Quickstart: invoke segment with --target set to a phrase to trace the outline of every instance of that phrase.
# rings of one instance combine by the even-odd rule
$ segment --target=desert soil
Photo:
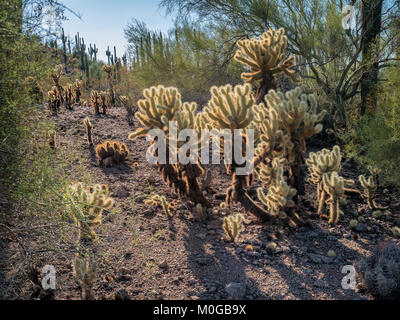
[[[383,241],[392,240],[391,228],[398,223],[399,204],[390,190],[380,190],[377,202],[383,206],[391,206],[378,218],[374,218],[364,201],[359,198],[348,199],[341,207],[344,213],[336,227],[329,227],[327,220],[315,215],[315,186],[307,185],[307,198],[302,200],[298,211],[306,221],[306,225],[293,230],[282,224],[263,224],[245,213],[239,205],[228,208],[220,208],[221,200],[214,199],[213,195],[207,195],[218,213],[212,214],[208,221],[200,222],[195,216],[192,203],[178,197],[163,183],[157,170],[147,162],[145,156],[148,144],[144,138],[129,142],[127,136],[140,124],[128,125],[124,109],[114,108],[105,116],[95,116],[91,107],[79,106],[73,111],[64,110],[57,116],[47,116],[56,124],[58,139],[58,149],[73,150],[81,155],[84,170],[92,175],[96,182],[108,184],[112,196],[116,201],[116,211],[106,212],[101,226],[96,229],[100,240],[94,247],[98,264],[98,276],[94,289],[96,299],[113,299],[117,298],[142,299],[229,299],[232,294],[234,298],[253,299],[373,299],[368,293],[360,290],[346,290],[342,288],[342,268],[370,255],[375,246]],[[53,265],[56,270],[57,282],[56,299],[81,299],[81,289],[73,274],[71,264],[75,252],[61,239],[55,239],[54,250],[42,247],[41,232],[34,228],[25,229],[19,227],[17,218],[2,229],[3,263],[26,270],[27,264],[18,260],[21,241],[26,251],[35,253],[29,256],[33,266],[39,270],[45,265]],[[101,168],[86,144],[82,120],[88,116],[94,126],[94,141],[100,143],[107,139],[118,140],[126,143],[131,152],[125,165],[109,168]],[[10,282],[5,283],[4,274],[0,282],[4,298],[17,298],[24,299],[37,298],[34,285],[27,278],[26,272],[21,272]],[[222,225],[224,217],[241,212],[246,218],[244,230],[236,243],[224,241]],[[160,207],[150,206],[143,203],[151,194],[164,195],[168,201],[174,203],[174,217],[169,220]],[[230,184],[230,179],[222,166],[208,166],[212,173],[212,185],[222,194]],[[354,164],[344,163],[343,176],[357,180],[358,173]],[[67,169],[72,179],[80,181],[76,173],[79,163],[71,163]],[[350,228],[349,221],[361,216],[366,219],[354,231]],[[277,249],[271,253],[265,246],[272,241],[277,244]],[[235,292],[225,289],[229,283],[234,283]],[[337,253],[334,258],[328,256],[329,249]]]

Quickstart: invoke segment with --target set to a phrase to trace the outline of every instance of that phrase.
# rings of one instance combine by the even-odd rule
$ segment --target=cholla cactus
[[[311,183],[317,185],[318,211],[320,214],[322,209],[325,201],[326,192],[324,190],[323,185],[322,178],[325,173],[329,174],[333,172],[339,173],[341,169],[342,154],[339,146],[334,146],[332,150],[324,149],[316,153],[312,152],[309,155],[309,157],[306,161],[306,163],[310,172],[311,176],[308,180]]]
[[[267,190],[271,185],[275,186],[278,185],[280,180],[283,175],[284,171],[283,166],[286,162],[286,159],[282,158],[275,158],[270,165],[264,164],[266,163],[261,163],[258,172],[258,177],[262,183],[262,187]]]
[[[88,300],[94,300],[93,288],[94,282],[96,279],[96,271],[97,267],[95,262],[91,259],[78,256],[73,260],[73,271],[74,275],[80,284],[82,289],[82,295],[83,299]]]
[[[369,258],[361,260],[361,261],[355,264],[358,276],[360,277],[360,283],[377,298],[390,299],[394,299],[400,297],[400,247],[393,243],[383,243],[377,248]]]
[[[108,210],[112,208],[114,204],[114,200],[109,195],[109,191],[107,186],[97,184],[92,186],[88,186],[81,183],[77,183],[68,187],[67,192],[68,199],[70,202],[70,212],[72,216],[77,223],[80,229],[80,233],[79,236],[80,240],[97,240],[97,235],[93,228],[102,223],[102,214],[104,210]]]
[[[315,134],[319,133],[322,129],[322,125],[318,124],[324,117],[327,111],[317,112],[317,102],[313,94],[307,95],[302,93],[301,88],[297,87],[296,89],[289,91],[284,95],[280,92],[276,92],[272,89],[265,98],[269,107],[276,111],[280,123],[279,127],[288,134],[293,147],[287,149],[287,155],[290,166],[289,176],[290,185],[298,190],[299,195],[304,195],[304,182],[305,174],[303,169],[304,161],[304,154],[306,150],[306,140]]]
[[[173,87],[165,87],[161,85],[157,87],[152,87],[143,91],[144,99],[138,100],[139,110],[135,115],[138,121],[142,124],[143,128],[138,129],[129,135],[129,139],[133,140],[139,137],[146,135],[151,129],[160,129],[168,133],[169,122],[175,120],[174,118],[179,111],[182,111],[182,106],[181,95],[177,89]]]
[[[377,186],[372,176],[371,175],[368,179],[363,175],[359,175],[359,180],[364,190],[362,194],[361,195],[367,202],[370,209],[372,210],[376,209],[376,206],[374,200],[375,192],[377,188]]]
[[[333,172],[330,174],[325,173],[322,178],[324,191],[329,195],[329,199],[325,202],[330,205],[330,211],[329,224],[334,225],[338,223],[341,213],[341,211],[339,206],[340,200],[344,195],[345,191],[345,184],[350,185],[354,184],[354,180],[347,180],[339,176],[337,172]]]
[[[247,84],[245,85],[238,85],[233,88],[230,84],[219,88],[214,86],[210,89],[211,95],[211,99],[208,105],[204,110],[210,120],[213,127],[219,129],[243,129],[249,126],[254,117],[253,108],[255,104],[255,101],[251,94],[251,86]]]
[[[57,145],[57,134],[54,130],[50,130],[47,134],[49,138],[49,145],[51,149],[55,149]]]
[[[61,104],[60,99],[59,101],[57,89],[55,86],[48,92],[48,102],[50,111],[55,115],[56,115],[58,111]]]
[[[161,205],[161,206],[164,211],[164,212],[168,218],[172,218],[173,216],[170,210],[170,206],[168,202],[165,197],[166,196],[161,196],[157,194],[154,194],[144,201],[145,204],[155,206]]]
[[[91,106],[95,109],[95,113],[96,115],[100,114],[100,102],[101,104],[100,96],[98,92],[99,91],[93,90],[91,91],[90,100]]]
[[[99,159],[101,165],[106,165],[104,166],[113,165],[117,165],[124,162],[128,156],[129,152],[128,148],[125,143],[122,143],[118,141],[113,141],[107,140],[101,144],[98,144],[95,149],[97,158]]]
[[[273,165],[269,179],[270,183],[267,194],[264,193],[263,188],[257,188],[258,199],[268,208],[268,213],[272,216],[284,220],[288,219],[289,225],[295,227],[304,221],[293,211],[295,207],[295,203],[293,199],[297,192],[296,189],[290,187],[285,180],[283,173],[283,168],[279,159],[274,159]],[[264,171],[264,180],[267,180],[268,171]]]
[[[254,162],[254,167],[257,167],[259,163],[269,160],[271,161],[275,158],[285,157],[288,149],[293,149],[293,144],[290,140],[290,136],[280,128],[280,123],[277,112],[271,108],[267,108],[262,104],[260,104],[254,108],[255,114],[254,123],[258,126],[259,134],[259,140],[257,144],[256,152],[257,156]]]
[[[102,68],[102,69],[106,74],[106,78],[108,82],[109,86],[107,93],[109,100],[110,106],[115,106],[115,95],[113,85],[113,67],[110,65],[104,65]]]
[[[120,96],[120,101],[127,113],[127,119],[129,124],[133,126],[133,122],[135,114],[138,110],[138,107],[136,106],[131,105],[129,101],[129,98],[125,96]]]
[[[86,117],[83,121],[83,122],[85,126],[86,136],[88,144],[91,147],[93,147],[93,125],[88,117]]]
[[[143,127],[138,129],[129,135],[129,139],[132,140],[145,135],[152,129],[161,129],[166,133],[167,143],[166,164],[156,163],[159,171],[161,172],[163,181],[177,193],[181,196],[186,196],[196,203],[200,203],[208,208],[209,204],[201,190],[198,179],[204,172],[200,164],[197,159],[192,159],[191,163],[184,165],[179,163],[173,164],[168,163],[170,158],[177,159],[180,147],[187,143],[180,141],[176,141],[176,137],[169,134],[170,126],[174,128],[178,134],[185,129],[196,129],[196,111],[197,107],[196,103],[181,102],[181,95],[177,89],[172,87],[166,88],[162,85],[143,90],[144,99],[138,101],[139,109],[135,116]],[[200,139],[191,139],[191,144],[190,149],[200,147]],[[153,151],[158,153],[158,150]]]
[[[293,77],[294,73],[293,67],[295,62],[294,56],[288,57],[286,55],[287,44],[288,40],[283,28],[276,30],[271,29],[269,30],[257,38],[254,38],[250,40],[240,40],[237,44],[239,48],[235,55],[235,60],[250,68],[249,72],[242,73],[242,77],[246,83],[254,83],[260,80],[260,86],[257,95],[257,103],[262,102],[265,94],[271,89],[276,89],[276,74],[283,73],[289,77]]]
[[[227,240],[232,241],[236,241],[240,233],[243,229],[243,215],[239,214],[235,215],[237,216],[224,217],[223,229],[226,235]]]
[[[57,65],[53,71],[50,76],[56,88],[57,92],[57,97],[60,101],[60,105],[64,104],[64,89],[60,84],[63,73],[63,66],[61,65]]]
[[[81,80],[76,80],[73,87],[74,91],[74,101],[77,105],[78,104],[80,103],[81,93],[83,86],[83,81]]]
[[[108,108],[108,96],[107,92],[103,91],[101,91],[100,94],[100,104],[102,109],[102,113],[105,115],[106,115]]]
[[[72,104],[73,106],[73,88],[71,84],[68,84],[65,88],[64,95],[65,105],[67,109],[71,110],[73,109]]]
[[[57,141],[56,136],[56,131],[54,130],[50,130],[48,133],[49,140],[49,144],[50,148],[55,149],[57,144],[56,141]]]

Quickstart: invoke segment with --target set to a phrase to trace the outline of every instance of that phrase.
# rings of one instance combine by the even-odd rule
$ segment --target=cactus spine
[[[287,149],[287,157],[290,165],[289,178],[289,184],[294,188],[298,190],[299,195],[304,195],[304,185],[305,173],[303,168],[304,164],[304,154],[306,151],[306,139],[322,131],[322,125],[318,123],[324,118],[327,111],[317,112],[317,102],[313,94],[308,95],[303,94],[301,88],[297,87],[296,89],[289,91],[284,95],[281,92],[277,93],[272,89],[265,98],[269,107],[276,111],[280,123],[280,127],[289,135],[291,143],[293,147]]]
[[[235,60],[250,68],[249,72],[242,73],[242,78],[245,82],[254,84],[259,83],[259,85],[256,97],[257,104],[262,103],[265,95],[272,89],[276,89],[276,74],[283,73],[289,77],[293,77],[294,73],[293,67],[295,62],[293,56],[287,58],[285,54],[286,52],[288,39],[283,28],[276,30],[270,29],[257,38],[246,40],[239,40],[237,44],[239,48],[234,56]]]
[[[101,165],[107,166],[112,165],[117,165],[125,161],[129,154],[129,150],[125,143],[122,143],[118,141],[113,141],[107,140],[101,144],[97,144],[95,151],[96,151],[96,155]]]
[[[93,125],[88,117],[86,117],[83,121],[83,122],[85,126],[86,136],[88,144],[91,147],[93,147]]]
[[[138,100],[139,111],[134,115],[142,126],[128,136],[131,141],[145,135],[151,130],[156,128],[162,130],[166,133],[167,139],[166,153],[165,157],[166,163],[156,163],[158,169],[161,173],[163,181],[177,193],[181,196],[190,198],[193,202],[201,204],[206,207],[209,207],[209,203],[203,194],[199,182],[199,177],[205,172],[196,158],[184,165],[178,162],[174,164],[169,159],[177,159],[181,146],[185,144],[184,142],[175,140],[177,138],[170,134],[169,129],[170,125],[174,126],[178,134],[185,129],[196,129],[196,122],[197,118],[196,111],[197,107],[196,103],[182,103],[181,95],[177,89],[173,87],[166,88],[161,85],[157,87],[152,87],[143,91],[144,99]],[[199,142],[197,138],[192,141],[191,148],[199,148]],[[155,155],[159,150],[154,150]],[[153,140],[152,144],[156,143]]]
[[[76,222],[79,228],[79,238],[82,242],[84,240],[97,241],[98,236],[94,230],[95,226],[101,225],[102,221],[102,214],[104,210],[108,210],[112,208],[114,204],[114,200],[109,195],[108,187],[101,185],[88,186],[81,183],[77,183],[68,187],[67,193],[70,204],[70,211],[71,215]]]
[[[223,225],[223,229],[226,235],[227,240],[232,241],[236,241],[240,233],[243,229],[243,215],[239,214],[235,216],[225,217],[224,220]]]
[[[371,175],[368,179],[363,175],[359,175],[359,180],[363,188],[363,192],[361,195],[367,202],[370,209],[372,210],[376,209],[376,206],[374,200],[375,192],[377,188],[377,186],[372,176]]]
[[[329,204],[330,208],[329,224],[334,225],[338,223],[341,213],[342,213],[339,207],[340,199],[344,196],[345,188],[345,184],[351,185],[354,184],[354,180],[347,180],[339,176],[337,172],[334,172],[330,174],[325,173],[322,178],[323,184],[324,189],[329,196],[329,198],[326,203]]]
[[[73,261],[73,271],[74,275],[80,284],[82,289],[82,296],[84,300],[94,300],[93,288],[94,282],[96,279],[96,271],[97,267],[95,262],[89,258],[77,256]]]

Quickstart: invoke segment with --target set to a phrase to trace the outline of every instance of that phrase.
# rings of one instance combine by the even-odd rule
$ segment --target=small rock
[[[355,229],[358,232],[364,232],[368,231],[368,229],[366,225],[362,223],[358,223],[358,224]]]
[[[197,238],[201,240],[205,240],[206,236],[205,234],[199,234],[195,236],[197,237]]]
[[[225,289],[226,292],[232,299],[237,300],[241,300],[246,294],[246,286],[242,283],[238,283],[232,282],[228,284]]]
[[[129,296],[126,290],[125,289],[122,289],[118,290],[115,294],[115,300],[120,300],[118,301],[125,300],[129,300]]]
[[[321,279],[319,279],[314,282],[314,286],[318,288],[328,288],[329,286],[329,284],[323,280]]]

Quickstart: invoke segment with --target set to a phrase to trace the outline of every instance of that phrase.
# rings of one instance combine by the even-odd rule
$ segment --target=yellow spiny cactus
[[[56,131],[54,130],[50,130],[49,132],[48,130],[49,144],[50,148],[55,149],[57,144],[56,133]]]
[[[74,101],[77,105],[78,104],[80,103],[81,93],[83,86],[83,81],[81,80],[76,80],[73,86],[74,94]]]
[[[91,105],[95,110],[95,114],[100,114],[100,106],[101,102],[99,92],[97,90],[93,90],[91,91],[90,100]]]
[[[316,153],[312,152],[309,155],[309,157],[306,161],[311,177],[307,180],[311,183],[317,185],[318,212],[321,213],[325,200],[326,193],[323,187],[322,177],[325,173],[329,174],[333,172],[339,173],[341,169],[342,154],[339,146],[334,146],[332,151],[328,149],[324,149]]]
[[[321,122],[326,114],[326,111],[317,112],[317,101],[314,95],[312,94],[307,95],[302,93],[302,89],[298,86],[297,88],[287,92],[285,94],[271,90],[265,98],[268,106],[277,112],[280,123],[280,127],[286,130],[290,135],[292,140],[297,140],[301,141],[301,147],[305,149],[304,140],[322,131],[322,125],[317,122]]]
[[[95,185],[89,186],[82,183],[77,183],[67,187],[67,196],[70,203],[70,212],[80,229],[80,239],[97,240],[97,235],[94,229],[94,227],[102,224],[102,215],[104,210],[108,210],[112,208],[114,204],[114,200],[109,195],[109,191],[107,186],[97,184]]]
[[[85,126],[86,136],[88,144],[91,148],[93,145],[93,125],[88,117],[86,117],[83,121],[83,122]]]
[[[271,108],[266,108],[263,104],[259,104],[254,108],[255,114],[255,123],[257,124],[259,132],[259,139],[256,150],[256,154],[263,158],[259,160],[263,162],[268,155],[271,159],[279,157],[283,157],[287,155],[287,150],[293,148],[293,144],[290,140],[290,136],[280,128],[280,123],[277,112]],[[262,155],[267,151],[267,154]]]
[[[95,151],[96,151],[96,155],[102,165],[106,166],[113,165],[117,165],[124,162],[130,153],[128,148],[125,143],[122,143],[118,141],[113,141],[107,140],[101,144],[97,144]]]
[[[280,180],[283,175],[284,171],[283,165],[285,165],[287,159],[283,158],[274,158],[271,164],[269,165],[268,165],[263,162],[260,165],[258,172],[258,177],[262,183],[262,187],[267,190],[271,185],[275,186],[278,185]]]
[[[269,107],[275,111],[279,120],[279,126],[283,131],[289,135],[293,147],[287,149],[287,157],[290,164],[290,170],[289,175],[290,181],[290,185],[296,188],[300,194],[304,194],[304,184],[305,174],[303,170],[304,160],[304,154],[306,151],[306,139],[322,131],[322,125],[318,123],[324,118],[326,111],[317,112],[317,102],[313,94],[303,94],[301,88],[297,87],[296,89],[286,92],[286,94],[272,90],[266,95],[265,99]]]
[[[67,84],[69,85],[66,85],[64,93],[64,99],[66,108],[72,110],[73,100],[73,88],[72,84]]]
[[[350,185],[354,184],[354,180],[344,179],[343,177],[339,176],[337,172],[333,172],[329,174],[327,173],[324,174],[322,179],[323,183],[323,187],[325,191],[329,196],[329,198],[326,202],[330,207],[329,224],[334,225],[338,223],[341,213],[339,205],[340,203],[340,199],[344,196],[345,190],[345,184]]]
[[[211,99],[204,111],[214,129],[243,129],[249,126],[253,120],[254,116],[253,108],[255,104],[255,101],[251,93],[251,86],[247,84],[243,85],[238,85],[233,88],[229,85],[218,87],[212,87],[210,91],[211,93]]]
[[[138,107],[131,104],[128,97],[126,96],[120,96],[119,98],[122,106],[126,111],[127,115],[127,119],[129,124],[133,125],[133,122],[135,114],[138,110]]]
[[[48,102],[50,111],[54,114],[57,114],[59,108],[61,104],[61,103],[58,97],[57,87],[54,86],[49,92],[48,90]]]
[[[258,198],[268,209],[269,214],[275,217],[282,219],[286,219],[288,216],[286,210],[293,208],[295,205],[293,198],[297,193],[296,189],[290,187],[287,183],[283,175],[283,169],[280,165],[279,161],[275,161],[275,171],[280,175],[276,177],[274,185],[270,185],[267,195],[264,192],[262,187],[257,189]]]
[[[161,205],[162,208],[164,212],[168,218],[172,218],[173,216],[170,210],[170,205],[166,199],[165,196],[161,196],[157,194],[153,194],[155,195],[152,195],[144,201],[145,204],[153,206],[157,206]]]
[[[107,113],[108,107],[108,96],[107,92],[103,91],[101,91],[100,94],[100,104],[102,108],[102,113],[105,115]]]
[[[232,241],[236,241],[240,233],[243,229],[243,215],[239,214],[235,215],[237,216],[224,217],[223,229],[226,235],[227,240]]]
[[[368,179],[363,175],[359,175],[359,180],[363,188],[363,192],[361,195],[367,202],[370,209],[372,210],[376,208],[374,201],[375,192],[377,188],[377,185],[374,180],[372,176],[371,175]]]
[[[63,66],[61,65],[56,65],[54,69],[50,75],[50,76],[54,83],[54,85],[58,87],[60,84],[61,79],[63,74]]]
[[[88,300],[94,300],[93,288],[94,282],[96,279],[96,273],[97,267],[95,262],[91,259],[83,257],[78,256],[77,255],[73,261],[73,271],[74,275],[80,284],[82,289],[82,295],[83,299]]]
[[[132,140],[145,135],[152,129],[160,129],[168,133],[169,122],[175,120],[176,113],[183,111],[181,97],[181,95],[177,89],[173,87],[165,87],[161,85],[157,87],[152,87],[143,91],[143,94],[145,98],[138,101],[139,111],[135,116],[143,127],[138,129],[129,135],[129,139]]]
[[[287,46],[288,39],[283,28],[276,30],[270,29],[257,38],[255,38],[248,40],[239,40],[237,44],[239,48],[234,56],[235,60],[250,68],[250,72],[241,73],[245,82],[250,83],[265,78],[266,74],[274,75],[276,74],[283,73],[288,76],[292,77],[294,73],[293,67],[294,65],[294,57],[286,57],[285,53]]]

